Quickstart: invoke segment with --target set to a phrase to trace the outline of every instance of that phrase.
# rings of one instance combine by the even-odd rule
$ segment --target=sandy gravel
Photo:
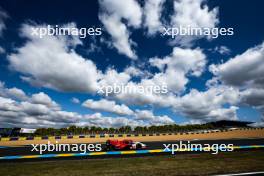
[[[224,132],[219,132],[200,134],[183,134],[160,136],[149,136],[127,137],[122,137],[108,138],[110,137],[102,138],[84,138],[78,139],[80,138],[70,139],[58,139],[56,140],[60,143],[89,143],[104,142],[108,139],[120,139],[118,140],[127,139],[131,139],[137,141],[163,141],[184,140],[191,140],[196,139],[203,140],[207,139],[211,140],[218,139],[222,139],[243,138],[264,138],[264,129],[253,129],[255,130],[249,129],[251,130],[236,130]],[[19,141],[0,141],[0,146],[14,146],[25,145],[36,144],[47,143],[48,140],[21,140]],[[56,141],[55,139],[48,139],[52,143]]]

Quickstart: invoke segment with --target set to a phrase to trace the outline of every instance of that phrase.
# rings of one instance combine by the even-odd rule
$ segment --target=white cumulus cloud
[[[99,2],[101,11],[99,15],[99,18],[103,24],[107,31],[111,36],[112,37],[113,45],[117,50],[119,53],[123,54],[132,59],[136,59],[137,57],[135,52],[132,48],[133,43],[134,43],[130,38],[130,33],[128,27],[131,27],[136,28],[140,27],[142,20],[142,10],[139,4],[136,0],[129,0],[125,1],[113,0],[100,0]],[[127,20],[127,24],[124,23],[123,20]]]
[[[119,105],[118,103],[117,105],[115,101],[114,101],[103,99],[97,101],[90,99],[88,100],[86,100],[82,105],[85,107],[89,108],[93,110],[97,110],[109,112],[114,113],[120,115],[132,115],[133,113],[133,111],[128,107],[124,104]]]

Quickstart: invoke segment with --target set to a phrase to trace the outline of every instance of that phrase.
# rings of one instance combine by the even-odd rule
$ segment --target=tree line
[[[72,126],[65,128],[61,128],[57,129],[53,128],[40,128],[36,130],[35,135],[38,136],[47,136],[68,135],[78,135],[99,134],[142,134],[163,133],[170,133],[181,132],[192,131],[201,130],[214,129],[214,126],[211,124],[204,124],[186,125],[182,126],[175,124],[171,125],[155,126],[138,126],[134,128],[132,128],[129,126],[125,126],[118,128],[103,128],[94,126],[88,127],[89,126],[85,127]]]

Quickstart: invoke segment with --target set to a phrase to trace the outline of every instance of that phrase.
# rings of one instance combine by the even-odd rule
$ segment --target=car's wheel
[[[136,147],[136,149],[141,149],[142,147],[142,145],[141,144],[137,144]]]
[[[110,146],[106,146],[105,149],[107,151],[113,151],[114,149],[114,148],[111,144]]]
[[[104,149],[104,151],[109,151],[110,150],[109,146],[106,146]]]

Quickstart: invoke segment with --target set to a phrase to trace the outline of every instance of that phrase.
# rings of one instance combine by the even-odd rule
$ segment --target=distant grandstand
[[[207,123],[207,124],[211,125],[216,128],[239,128],[248,127],[248,125],[253,123],[254,122],[238,121],[225,120],[221,120],[219,121],[213,122]]]
[[[3,137],[21,136],[27,136],[35,133],[36,129],[20,128],[0,128],[0,136]]]

